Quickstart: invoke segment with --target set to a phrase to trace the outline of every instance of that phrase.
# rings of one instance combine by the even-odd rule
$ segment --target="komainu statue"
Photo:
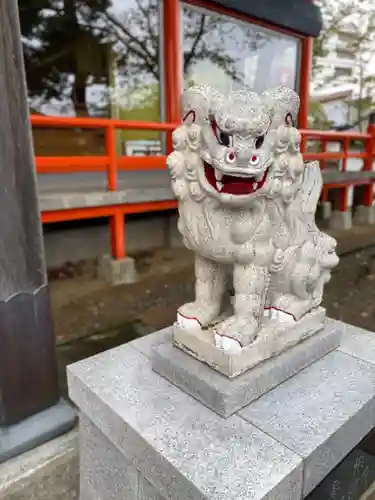
[[[300,148],[301,136],[294,123],[299,107],[299,97],[293,90],[281,86],[261,94],[240,90],[224,96],[209,86],[197,85],[185,91],[182,99],[183,123],[173,133],[173,151],[168,157],[167,163],[172,179],[173,190],[179,202],[179,228],[186,246],[195,253],[195,301],[184,305],[178,309],[176,328],[192,332],[198,337],[208,330],[212,333],[210,338],[213,346],[221,351],[235,353],[256,344],[259,335],[265,336],[269,343],[278,331],[287,332],[292,330],[308,317],[314,322],[314,312],[324,310],[320,308],[324,285],[329,281],[331,271],[338,263],[335,240],[318,229],[315,223],[315,213],[322,186],[322,178],[318,162],[304,163]],[[288,340],[274,350],[273,354],[284,349],[288,344]],[[232,287],[234,294],[228,301],[228,291]],[[297,336],[295,343],[303,337],[302,333]]]

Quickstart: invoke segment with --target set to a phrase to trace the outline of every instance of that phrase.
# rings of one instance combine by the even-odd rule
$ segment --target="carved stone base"
[[[275,357],[264,362],[243,374],[231,379],[213,370],[208,366],[182,351],[169,342],[157,346],[152,353],[152,362],[154,370],[178,387],[189,394],[222,417],[227,418],[250,403],[292,377],[309,365],[317,361],[334,349],[340,344],[341,330],[336,327],[328,326],[320,332],[294,346]]]
[[[58,403],[32,416],[25,419],[17,424],[5,427],[0,427],[0,464],[37,447],[71,430],[76,425],[77,415],[75,409],[65,400],[61,399]]]
[[[224,351],[214,345],[215,332],[213,328],[193,332],[174,324],[173,341],[175,345],[195,358],[207,364],[217,371],[230,378],[234,377],[279,354],[322,330],[325,323],[325,309],[321,307],[306,315],[293,326],[289,324],[284,324],[272,319],[265,320],[256,340],[248,346],[234,353]]]

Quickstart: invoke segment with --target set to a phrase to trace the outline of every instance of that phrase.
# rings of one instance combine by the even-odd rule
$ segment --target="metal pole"
[[[0,9],[0,462],[29,449],[67,430],[74,424],[75,415],[70,406],[59,399],[54,338],[52,327],[39,208],[37,198],[36,179],[28,107],[17,4],[14,0],[1,0]]]

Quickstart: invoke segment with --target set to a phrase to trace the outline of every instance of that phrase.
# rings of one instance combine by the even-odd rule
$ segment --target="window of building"
[[[240,87],[247,87],[257,92],[282,84],[297,89],[298,85],[297,76],[299,61],[299,40],[234,18],[191,6],[183,3],[182,27],[184,57],[183,66],[185,87],[198,83],[207,83],[222,91],[226,91]]]
[[[347,47],[349,48],[336,48],[335,52],[337,57],[343,59],[350,60],[354,60],[355,62],[356,56],[356,55],[351,48]]]
[[[94,2],[82,2],[78,0],[48,2],[48,8],[26,0],[18,0],[21,20],[22,37],[29,93],[29,104],[31,112],[49,115],[115,117],[128,120],[160,121],[159,48],[159,0],[98,0]],[[56,131],[35,129],[34,133],[36,154],[57,155],[102,154],[104,150],[104,132],[98,130],[74,131],[69,129]],[[118,132],[118,151],[129,154],[148,154],[151,148],[155,153],[155,142],[160,145],[160,133],[151,131],[129,131]]]
[[[336,67],[334,71],[334,78],[338,78],[345,77],[345,78],[350,77],[353,75],[353,68],[337,67]]]

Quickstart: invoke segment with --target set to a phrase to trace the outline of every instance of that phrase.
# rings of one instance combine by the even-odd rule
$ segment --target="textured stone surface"
[[[139,474],[138,485],[138,499],[136,500],[164,500],[164,497],[153,487],[151,483],[144,478],[141,474]]]
[[[78,498],[79,484],[78,441],[78,432],[75,430],[6,462],[0,466],[0,499],[5,500],[72,500]]]
[[[361,500],[375,500],[375,483],[373,483],[368,490],[364,493],[360,499]]]
[[[92,500],[97,498],[101,500],[162,500],[163,498],[148,480],[147,481],[113,444],[91,421],[86,415],[80,414],[80,436],[81,448],[80,457],[81,469],[80,488],[81,500]]]
[[[302,461],[298,456],[258,429],[238,416],[223,419],[152,371],[151,362],[148,358],[128,344],[77,363],[68,368],[69,387],[71,398],[80,408],[121,452],[159,492],[162,496],[176,500],[232,500],[284,499],[295,500],[300,498],[302,483]]]
[[[321,211],[321,216],[323,220],[329,220],[332,214],[332,204],[333,203],[325,201],[327,202],[322,202],[320,203]],[[324,171],[322,172],[323,176],[323,180],[324,178]]]
[[[114,192],[108,192],[105,188],[100,192],[96,187],[91,191],[88,189],[74,192],[71,186],[66,191],[49,193],[43,192],[39,194],[40,205],[42,211],[90,207],[105,206],[120,204],[125,204],[155,201],[173,200],[174,196],[168,183],[164,180],[164,185],[156,186],[152,188],[142,187],[141,182],[139,188],[129,189],[124,189]]]
[[[357,224],[375,224],[375,207],[371,206],[370,207],[361,205],[357,207],[356,208],[354,215],[354,223]]]
[[[131,345],[139,351],[149,357],[151,357],[155,347],[172,341],[173,331],[173,327],[168,327],[152,334],[145,335],[144,337],[132,341]]]
[[[100,261],[98,269],[98,273],[99,277],[114,285],[117,285],[133,283],[137,281],[137,274],[135,266],[135,262],[133,258],[129,257],[122,258],[117,260],[108,255],[104,255]]]
[[[165,343],[154,350],[153,357],[153,367],[157,372],[219,414],[224,417],[228,417],[274,387],[278,385],[299,371],[320,358],[338,346],[340,339],[341,330],[339,326],[326,327],[326,329],[279,355],[250,370],[238,377],[231,380],[224,376],[175,347],[170,343]]]
[[[342,352],[365,361],[374,365],[375,365],[375,333],[349,325],[344,325],[342,339],[339,349]],[[340,324],[337,320],[335,323]],[[334,320],[330,320],[333,324]]]
[[[0,426],[0,463],[41,445],[72,429],[75,425],[77,418],[76,412],[69,403],[62,399],[58,403],[14,425],[7,427]]]
[[[334,351],[270,392],[241,411],[240,415],[304,458],[304,494],[309,493],[348,453],[354,446],[358,444],[375,425],[375,367],[365,362],[338,351]]]
[[[189,331],[175,324],[173,337],[175,345],[197,359],[206,363],[216,370],[230,378],[236,377],[286,350],[291,348],[304,340],[315,335],[325,327],[325,308],[319,308],[308,314],[293,326],[276,320],[267,320],[261,328],[256,339],[250,344],[236,352],[227,351],[216,346],[213,341],[215,327],[198,331]]]
[[[88,418],[81,414],[80,417],[80,500],[138,500],[138,471],[124,456],[102,433]]]
[[[352,221],[352,214],[351,210],[348,210],[344,212],[336,210],[335,210],[333,211],[332,212],[331,217],[329,221],[329,228],[333,230],[349,230],[351,229],[353,224]]]

